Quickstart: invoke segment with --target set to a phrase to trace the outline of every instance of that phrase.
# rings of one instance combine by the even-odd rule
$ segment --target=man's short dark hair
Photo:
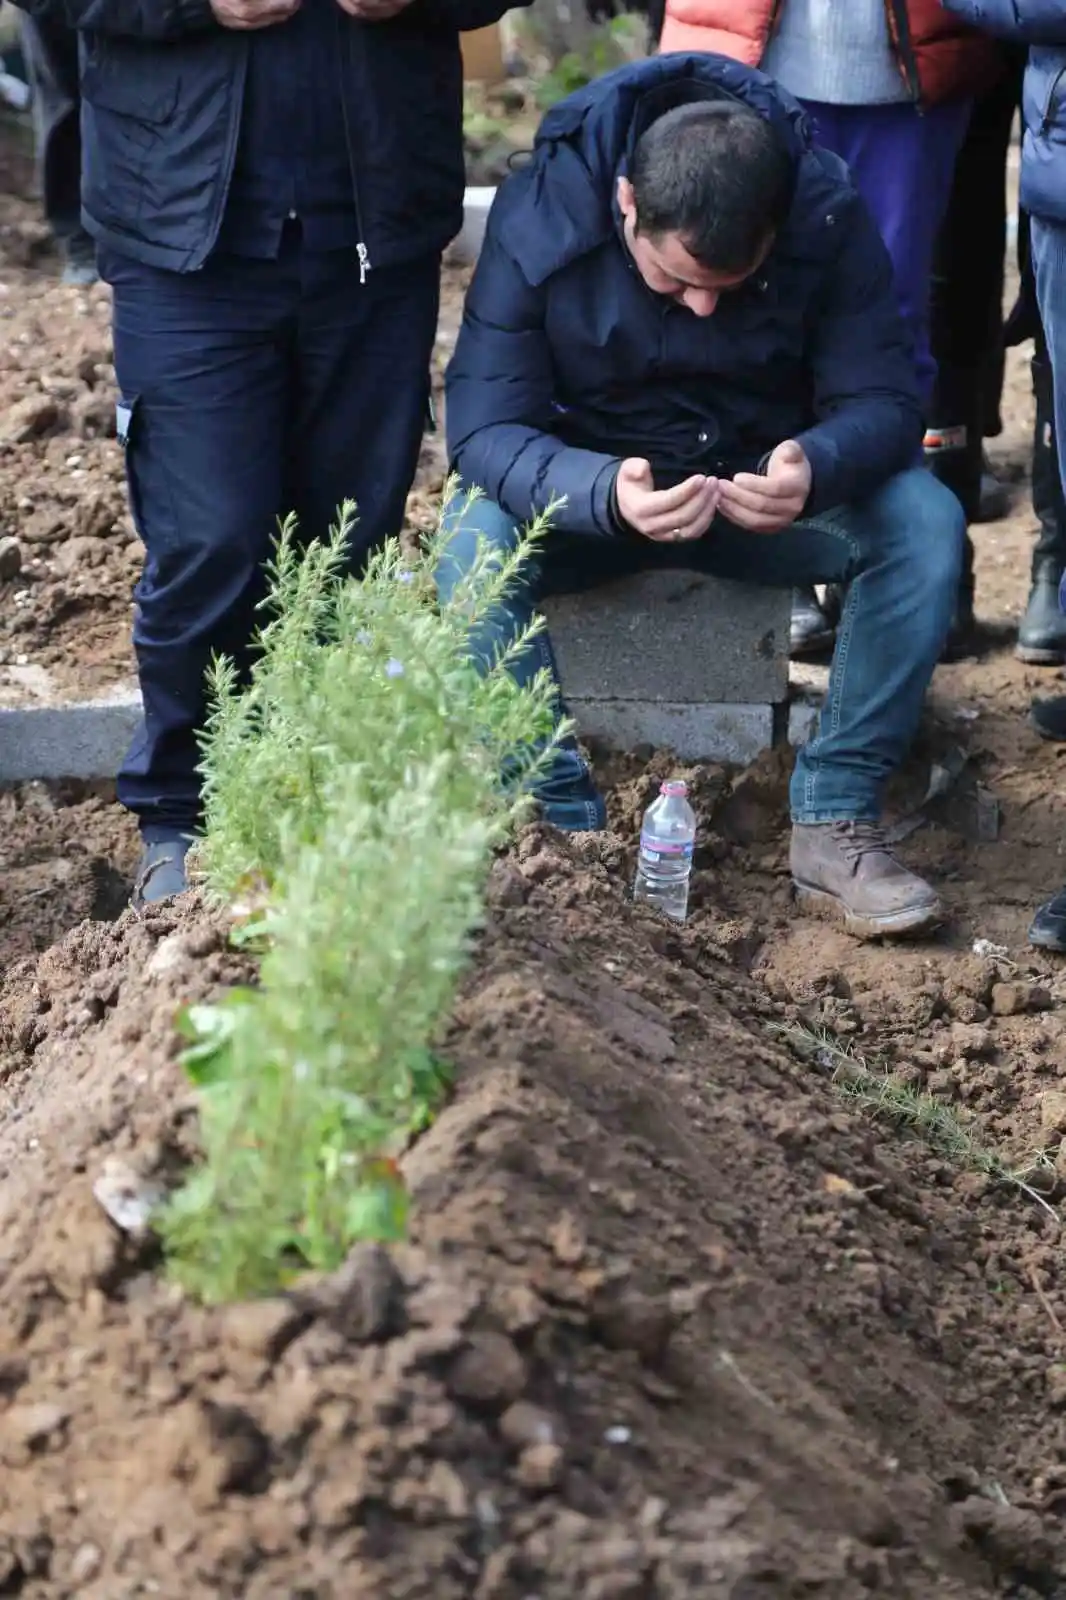
[[[738,275],[752,269],[768,239],[782,226],[791,204],[795,178],[795,162],[777,128],[750,107],[733,102],[689,102],[662,115],[645,130],[636,144],[630,177],[634,193],[637,230],[652,237],[670,233],[678,235],[691,255],[705,268]]]

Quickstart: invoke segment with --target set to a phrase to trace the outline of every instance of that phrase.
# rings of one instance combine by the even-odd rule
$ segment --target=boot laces
[[[850,865],[857,865],[866,855],[883,854],[895,859],[883,828],[880,824],[867,821],[843,821],[832,824],[833,838],[839,845],[843,857]]]

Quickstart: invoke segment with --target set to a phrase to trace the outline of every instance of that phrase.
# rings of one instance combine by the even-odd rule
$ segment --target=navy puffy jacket
[[[1066,7],[1061,0],[940,0],[944,7],[975,25],[1006,38],[1014,39],[1031,45],[1023,98],[1024,133],[1019,202],[1035,216],[1058,223],[1066,223]]]
[[[86,227],[96,239],[151,265],[185,272],[201,267],[217,238],[234,166],[249,48],[248,34],[220,27],[207,0],[16,0],[30,14],[55,16],[79,30],[82,49],[83,210]],[[464,181],[462,134],[462,68],[458,32],[493,22],[508,8],[509,0],[414,0],[397,18],[378,23],[357,22],[336,6],[336,68],[350,128],[350,153],[361,228],[371,267],[387,266],[442,248],[461,228]]]
[[[662,469],[730,473],[753,466],[784,438],[798,437],[813,466],[812,511],[861,498],[919,457],[923,426],[911,351],[898,310],[889,258],[868,212],[839,159],[812,147],[802,108],[766,76],[721,56],[673,54],[622,68],[564,100],[543,119],[530,164],[505,181],[494,203],[447,380],[447,429],[450,460],[459,474],[523,521],[563,495],[567,504],[553,519],[559,531],[609,534],[611,489],[620,458],[640,455]],[[763,269],[704,319],[645,288],[622,241],[614,190],[639,134],[655,116],[683,101],[723,95],[741,98],[780,126],[796,157],[797,179],[793,209]]]

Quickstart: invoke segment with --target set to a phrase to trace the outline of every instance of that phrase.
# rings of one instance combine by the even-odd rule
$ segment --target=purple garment
[[[817,141],[843,159],[873,216],[892,259],[901,310],[913,340],[916,366],[923,399],[928,405],[937,373],[929,338],[930,281],[936,240],[949,200],[956,158],[969,124],[970,100],[946,102],[920,111],[911,103],[868,106],[839,106],[805,101]]]

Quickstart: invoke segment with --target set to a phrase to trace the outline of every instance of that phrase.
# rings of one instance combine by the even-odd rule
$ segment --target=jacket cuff
[[[607,536],[618,536],[630,531],[618,508],[616,487],[620,461],[613,460],[603,469],[594,487],[592,499],[593,518],[598,531]]]

